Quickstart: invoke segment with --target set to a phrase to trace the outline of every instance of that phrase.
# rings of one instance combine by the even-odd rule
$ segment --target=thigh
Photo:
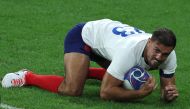
[[[64,46],[64,60],[65,74],[65,78],[64,80],[59,87],[58,90],[61,94],[75,96],[81,95],[87,75],[90,61],[89,58],[89,56],[91,52],[91,48],[87,45],[85,43],[82,39],[81,33],[82,31],[82,29],[85,24],[78,24],[69,31],[65,39]]]

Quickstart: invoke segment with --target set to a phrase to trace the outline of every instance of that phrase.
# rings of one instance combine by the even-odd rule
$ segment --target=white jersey
[[[82,30],[82,37],[85,43],[91,47],[93,52],[111,61],[111,63],[107,70],[107,72],[116,78],[123,81],[124,75],[129,69],[136,65],[139,65],[147,70],[151,69],[150,68],[145,62],[143,56],[142,57],[143,51],[148,40],[152,35],[143,31],[133,27],[126,24],[122,24],[122,23],[117,21],[113,21],[109,19],[101,19],[103,20],[91,21],[86,23]],[[165,62],[159,66],[159,69],[162,69],[164,72],[164,74],[171,74],[175,72],[176,66],[176,58],[175,51],[172,51]]]

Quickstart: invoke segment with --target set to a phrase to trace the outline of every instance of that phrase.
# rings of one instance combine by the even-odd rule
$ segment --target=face
[[[156,68],[165,61],[171,52],[172,52],[173,48],[173,47],[166,46],[162,44],[157,41],[153,41],[150,39],[149,39],[144,51],[144,55],[143,53],[146,63],[152,68]]]

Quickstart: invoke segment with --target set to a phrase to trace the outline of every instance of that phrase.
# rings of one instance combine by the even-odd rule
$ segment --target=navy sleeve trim
[[[161,68],[159,71],[160,77],[171,78],[174,76],[174,73],[170,74],[164,74],[164,72]]]

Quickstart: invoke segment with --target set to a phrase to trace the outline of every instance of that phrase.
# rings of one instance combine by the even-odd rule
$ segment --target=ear
[[[147,44],[150,44],[152,42],[151,38],[148,38],[148,40]]]

